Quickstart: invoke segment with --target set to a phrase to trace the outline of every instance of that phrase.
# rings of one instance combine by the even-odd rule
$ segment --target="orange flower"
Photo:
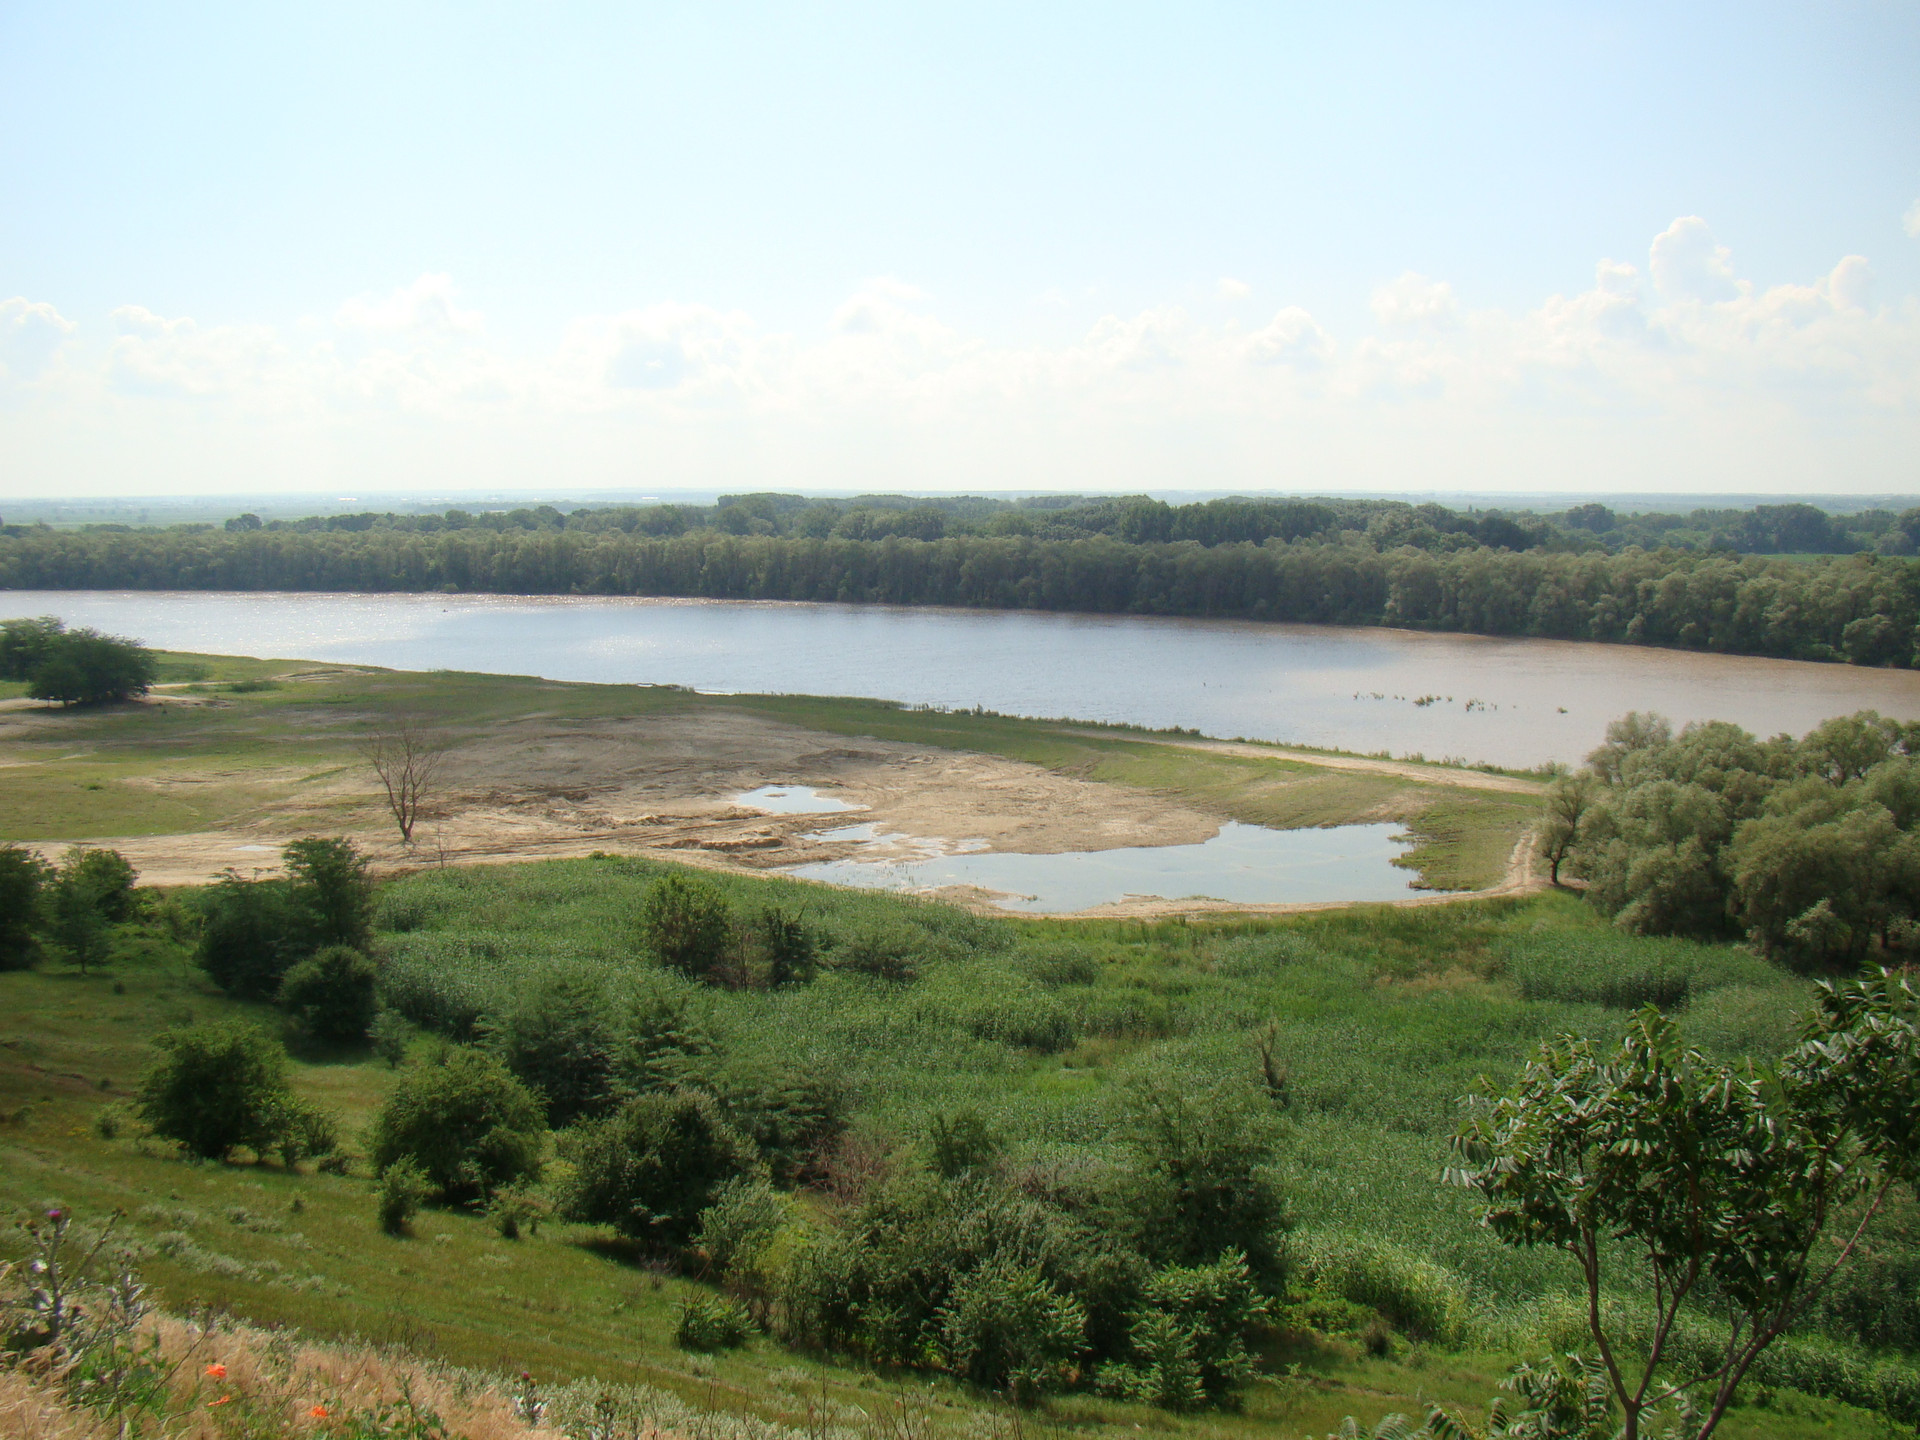
[[[230,1395],[224,1395],[219,1398],[209,1403],[208,1408],[216,1408],[230,1402],[233,1397]]]
[[[329,1413],[323,1405],[316,1404],[310,1408],[309,1413],[310,1418],[319,1419],[323,1419],[327,1418]]]
[[[216,1363],[206,1367],[204,1374],[214,1379],[223,1380],[227,1377],[227,1369],[224,1364]]]

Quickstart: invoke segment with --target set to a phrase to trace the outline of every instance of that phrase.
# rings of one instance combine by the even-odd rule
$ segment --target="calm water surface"
[[[1197,844],[1038,855],[994,852],[954,853],[901,861],[849,859],[789,867],[783,873],[845,885],[911,891],[950,886],[975,886],[993,892],[1000,908],[1034,913],[1066,913],[1142,895],[1171,899],[1209,898],[1243,904],[1382,901],[1406,897],[1413,889],[1409,872],[1391,863],[1409,844],[1392,824],[1281,831],[1227,821],[1215,837]]]
[[[1805,730],[1832,715],[1870,707],[1906,720],[1920,719],[1920,673],[1694,654],[1619,646],[1224,621],[752,602],[612,598],[0,591],[0,617],[49,613],[174,649],[538,676],[610,683],[675,683],[710,691],[864,696],[1027,715],[1197,728],[1206,734],[1529,766],[1550,760],[1576,761],[1598,743],[1609,720],[1630,709],[1657,710],[1679,721],[1724,717],[1762,734]]]

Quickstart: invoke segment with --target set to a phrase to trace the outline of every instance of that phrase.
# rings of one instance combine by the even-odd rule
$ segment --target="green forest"
[[[1920,616],[1920,563],[1910,560],[1920,512],[1834,516],[1802,504],[1677,516],[1619,516],[1599,505],[1545,517],[1359,501],[1211,501],[1176,507],[1144,498],[1092,502],[810,501],[797,495],[726,496],[718,506],[341,516],[147,528],[0,526],[0,587],[630,595],[1030,609],[1401,627],[1493,635],[1590,640],[1910,668]]]

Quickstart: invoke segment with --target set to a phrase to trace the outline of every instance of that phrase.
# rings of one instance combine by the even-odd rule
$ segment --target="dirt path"
[[[1545,793],[1545,783],[1526,778],[1410,761],[1402,761],[1322,752],[1274,744],[1204,739],[1169,739],[1156,736],[1135,737],[1138,742],[1208,753],[1305,762],[1324,769],[1396,776],[1429,784],[1497,792],[1534,795]],[[1090,738],[1112,738],[1105,732],[1084,731]]]

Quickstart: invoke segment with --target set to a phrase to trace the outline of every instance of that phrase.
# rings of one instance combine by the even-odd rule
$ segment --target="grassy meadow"
[[[187,1161],[137,1131],[123,1108],[162,1028],[234,1012],[279,1030],[279,1012],[230,1000],[208,985],[167,915],[126,931],[111,965],[86,977],[57,965],[0,977],[0,1204],[17,1213],[58,1201],[94,1218],[118,1211],[146,1274],[173,1308],[212,1304],[262,1325],[289,1324],[319,1338],[358,1336],[463,1366],[640,1383],[764,1434],[763,1422],[813,1434],[830,1425],[867,1437],[905,1406],[930,1433],[968,1435],[1029,1427],[1115,1435],[1143,1429],[1185,1436],[1322,1436],[1350,1413],[1364,1422],[1432,1400],[1478,1408],[1513,1359],[1579,1341],[1566,1266],[1549,1255],[1504,1251],[1477,1227],[1466,1199],[1438,1183],[1458,1100],[1482,1074],[1509,1077],[1537,1040],[1564,1031],[1617,1034],[1630,1006],[1651,998],[1682,1010],[1689,1036],[1716,1055],[1768,1057],[1784,1045],[1807,985],[1737,949],[1621,937],[1564,894],[1412,910],[1366,907],[1274,920],[1198,924],[993,920],[927,902],[711,873],[733,904],[802,906],[829,963],[809,986],[725,991],[665,972],[639,954],[633,925],[639,893],[667,866],[614,857],[421,871],[384,884],[377,917],[387,1000],[422,1024],[410,1063],[443,1035],[469,1039],[516,996],[559,979],[681,1005],[713,1077],[801,1072],[838,1077],[867,1152],[903,1159],[935,1111],[975,1110],[1008,1142],[1008,1163],[1044,1170],[1105,1153],[1128,1085],[1146,1075],[1188,1077],[1195,1086],[1259,1083],[1258,1039],[1287,1072],[1286,1104],[1275,1103],[1275,1170],[1292,1212],[1295,1274],[1346,1305],[1346,1318],[1284,1325],[1241,1412],[1184,1416],[1075,1393],[1015,1417],[998,1400],[922,1372],[874,1372],[757,1337],[741,1350],[694,1357],[674,1347],[675,1305],[703,1282],[647,1261],[600,1229],[558,1224],[509,1242],[479,1216],[427,1210],[408,1239],[380,1234],[359,1135],[400,1072],[362,1052],[296,1053],[295,1088],[342,1116],[352,1162],[345,1174]],[[1773,1383],[1758,1387],[1720,1432],[1734,1436],[1885,1436],[1889,1422],[1867,1409]],[[1355,1333],[1351,1320],[1382,1283],[1448,1315],[1445,1338]],[[1807,1374],[1912,1374],[1903,1362],[1812,1334],[1796,1342]],[[834,955],[877,933],[914,958],[915,979],[887,982],[832,968]],[[1905,1209],[1886,1226],[1891,1245],[1915,1220]]]

